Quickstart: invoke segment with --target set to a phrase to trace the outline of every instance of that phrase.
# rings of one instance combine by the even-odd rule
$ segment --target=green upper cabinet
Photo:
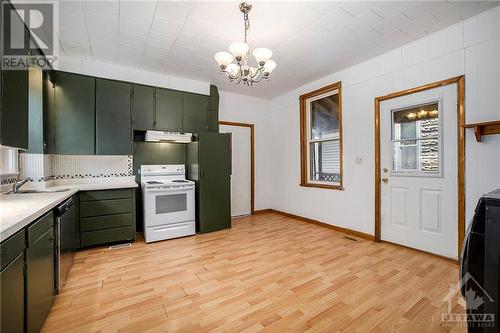
[[[28,102],[29,80],[29,71],[25,70],[2,70],[1,99],[1,109],[0,120],[1,124],[0,137],[0,144],[4,146],[9,146],[24,149],[28,149]]]
[[[157,88],[155,95],[155,114],[156,124],[155,128],[160,130],[181,131],[183,124],[182,120],[183,116],[183,92],[159,88]]]
[[[134,84],[133,87],[133,96],[132,115],[133,129],[143,130],[154,129],[155,125],[154,114],[155,99],[154,98],[154,88],[152,87]]]
[[[208,117],[209,131],[218,133],[219,131],[219,123],[218,125],[219,117],[219,112],[218,114],[219,106],[219,95],[217,87],[214,85],[210,85],[210,97]]]
[[[205,132],[209,130],[208,116],[209,104],[209,96],[185,92],[183,93],[182,108],[182,115],[183,123],[182,130],[188,132]]]
[[[42,93],[43,91],[43,127],[44,149],[44,153],[49,154],[55,154],[55,127],[54,129],[55,121],[55,84],[52,82],[55,82],[55,72],[45,71],[43,74]]]
[[[131,85],[128,83],[102,79],[96,79],[96,152],[100,155],[130,155],[132,148],[132,136],[130,112],[131,106]]]
[[[95,121],[94,117],[95,111],[95,79],[92,77],[62,72],[57,72],[56,77],[54,130],[55,145],[54,149],[56,154],[72,154],[91,155],[95,153]]]

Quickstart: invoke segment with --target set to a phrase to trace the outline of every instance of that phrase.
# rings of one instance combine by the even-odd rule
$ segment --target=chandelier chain
[[[250,27],[250,23],[248,13],[246,10],[243,14],[244,16],[244,42],[247,43],[247,34]]]

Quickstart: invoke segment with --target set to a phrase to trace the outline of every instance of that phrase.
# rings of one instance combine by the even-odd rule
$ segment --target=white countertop
[[[126,177],[123,179],[103,178],[97,179],[59,180],[51,182],[50,186],[46,186],[47,189],[57,189],[66,188],[69,190],[62,192],[35,193],[25,194],[0,194],[0,242],[6,239],[61,203],[79,191],[124,188],[134,188],[139,186],[133,179],[133,177]],[[31,183],[21,189],[37,188]]]

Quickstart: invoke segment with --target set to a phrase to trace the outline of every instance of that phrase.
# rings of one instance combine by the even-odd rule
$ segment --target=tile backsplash
[[[132,162],[132,156],[120,155],[121,156],[109,155],[51,155],[20,153],[20,177],[25,178],[27,177],[36,182],[46,181],[54,179],[73,179],[92,178],[115,177],[125,177],[133,175]]]

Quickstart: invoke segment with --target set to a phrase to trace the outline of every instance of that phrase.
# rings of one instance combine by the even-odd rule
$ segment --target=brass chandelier
[[[237,84],[241,83],[250,86],[263,80],[269,80],[270,75],[276,66],[276,63],[271,59],[273,52],[266,48],[257,48],[252,51],[252,54],[256,60],[257,66],[251,66],[249,62],[250,47],[247,43],[247,36],[250,25],[248,14],[253,6],[244,2],[239,5],[239,10],[243,13],[244,23],[244,42],[235,42],[230,44],[228,48],[229,52],[224,51],[218,52],[214,55],[215,60],[220,68],[220,74],[226,75],[231,83]]]

